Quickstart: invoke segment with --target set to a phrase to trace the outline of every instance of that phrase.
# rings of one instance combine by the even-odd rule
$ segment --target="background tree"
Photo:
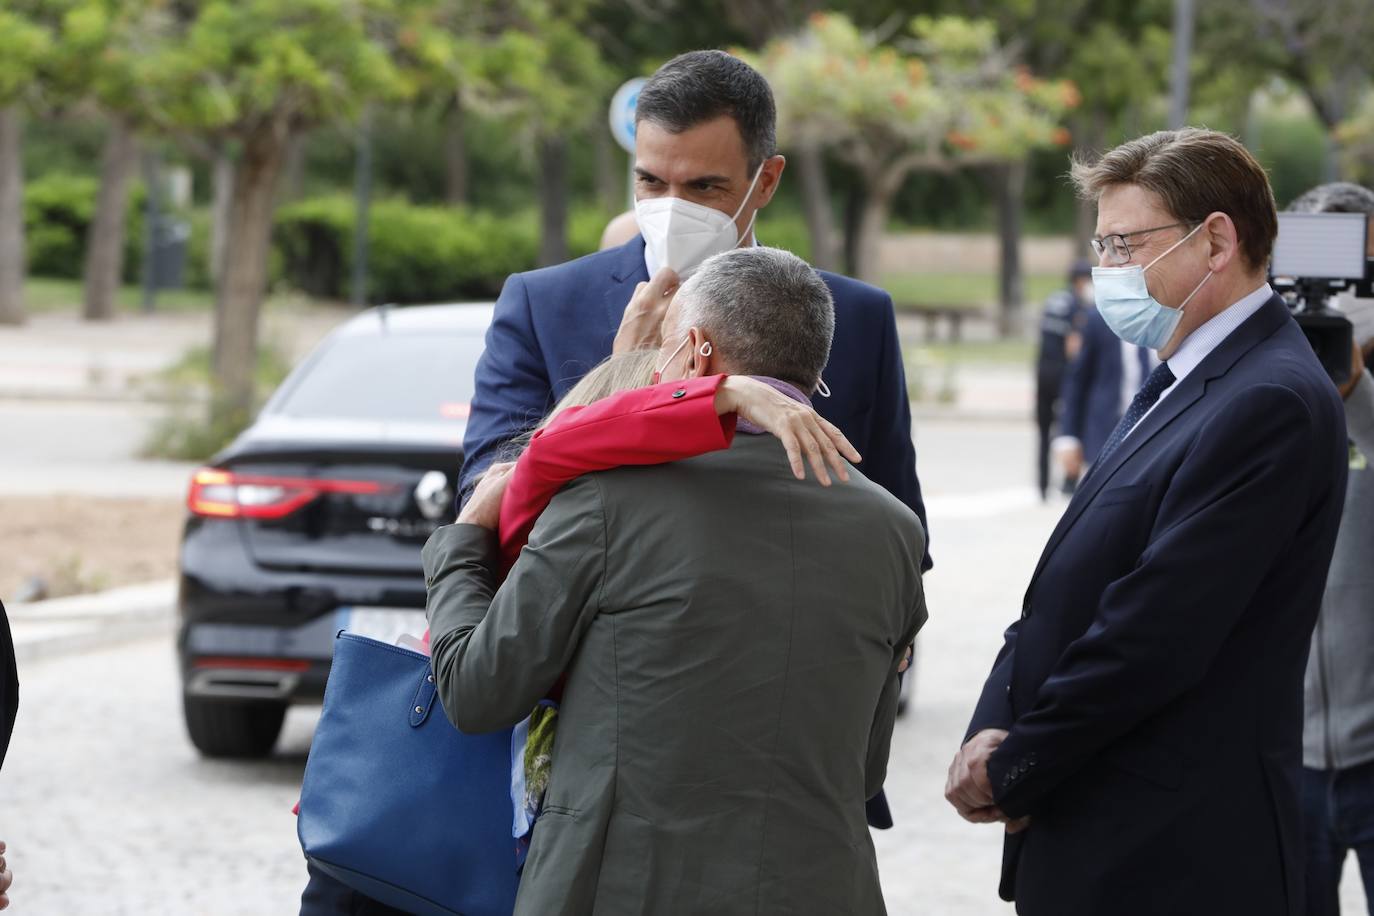
[[[1341,178],[1342,160],[1338,128],[1351,114],[1370,81],[1370,48],[1374,46],[1374,5],[1365,0],[1249,0],[1245,3],[1201,5],[1198,47],[1208,61],[1225,66],[1243,65],[1280,76],[1304,94],[1328,135],[1326,180]]]
[[[906,178],[914,171],[950,172],[964,166],[1017,163],[1036,147],[1067,144],[1069,138],[1058,119],[1079,100],[1072,83],[1042,81],[1012,64],[998,42],[991,22],[919,18],[911,24],[910,51],[880,46],[874,36],[861,33],[846,17],[817,13],[799,35],[771,43],[756,60],[778,96],[780,131],[784,144],[813,143],[832,149],[858,172],[864,193],[862,213],[853,242],[855,275],[870,282],[879,282],[879,246],[891,213],[891,205]],[[1010,325],[1016,316],[1007,313],[1004,324]]]
[[[438,5],[428,0],[362,0],[344,5],[328,0],[296,0],[288,5],[271,0],[188,0],[152,8],[143,27],[154,43],[135,60],[134,76],[145,112],[166,130],[205,137],[233,149],[234,165],[223,266],[216,294],[213,369],[215,392],[212,421],[232,426],[245,423],[255,403],[254,381],[260,309],[267,285],[267,259],[276,189],[293,138],[311,126],[327,122],[352,122],[368,101],[404,99],[414,94],[421,73],[442,66],[453,45],[442,31],[429,28]]]
[[[146,126],[133,81],[132,59],[146,43],[137,28],[144,20],[145,0],[46,0],[56,19],[55,40],[43,78],[51,95],[78,114],[104,118],[106,129],[100,169],[100,184],[93,217],[87,231],[83,270],[84,288],[83,316],[88,320],[108,320],[114,316],[116,295],[122,278],[129,192],[139,152],[134,134],[139,126]]]
[[[502,117],[531,150],[536,167],[540,213],[540,265],[555,264],[567,259],[567,224],[570,193],[568,163],[570,138],[591,129],[604,130],[601,121],[616,74],[604,61],[599,47],[585,33],[590,5],[586,2],[554,2],[550,0],[492,0],[462,7],[460,20],[449,22],[456,37],[454,74],[458,96],[464,107]]]
[[[0,9],[0,324],[24,323],[23,284],[26,273],[24,235],[22,133],[25,104],[34,100],[37,78],[51,49],[53,41],[51,29],[37,18],[33,4],[15,4],[9,9]]]

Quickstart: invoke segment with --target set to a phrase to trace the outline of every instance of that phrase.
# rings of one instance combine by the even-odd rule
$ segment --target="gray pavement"
[[[9,842],[15,877],[15,914],[221,914],[294,912],[304,875],[290,810],[297,792],[316,710],[294,709],[273,758],[256,764],[198,760],[181,726],[175,661],[169,630],[95,651],[103,631],[116,636],[118,623],[79,603],[67,606],[69,620],[80,620],[85,636],[70,643],[73,651],[36,653],[23,664],[20,719],[0,783],[0,837]],[[995,896],[1001,842],[997,828],[964,824],[942,800],[944,776],[988,666],[1062,504],[1041,505],[1029,490],[1031,432],[1026,425],[924,421],[917,430],[938,568],[926,580],[932,619],[920,638],[913,709],[896,728],[888,786],[898,826],[875,837],[889,910],[896,916],[994,916],[1012,911]],[[1364,901],[1351,866],[1342,891],[1348,913],[1363,912]],[[166,600],[155,588],[144,599],[145,608]]]

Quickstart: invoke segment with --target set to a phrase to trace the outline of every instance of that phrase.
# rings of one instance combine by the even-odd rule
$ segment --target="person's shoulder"
[[[1251,386],[1260,385],[1291,392],[1307,403],[1339,407],[1340,398],[1326,371],[1317,358],[1310,344],[1296,325],[1281,327],[1279,332],[1246,354],[1236,365],[1241,381]]]
[[[1064,317],[1069,315],[1077,309],[1077,301],[1069,290],[1061,289],[1049,294],[1044,303],[1043,310],[1046,316],[1053,316]]]
[[[614,279],[621,279],[634,272],[643,261],[643,244],[637,237],[624,245],[616,248],[594,252],[556,265],[538,268],[513,275],[532,293],[555,289],[565,293],[570,289],[577,290],[601,285]]]
[[[828,286],[838,307],[842,302],[855,307],[891,312],[893,307],[891,295],[879,287],[844,275],[825,270],[817,269],[817,273]]]

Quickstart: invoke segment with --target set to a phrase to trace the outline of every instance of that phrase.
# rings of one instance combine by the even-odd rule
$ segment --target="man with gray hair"
[[[1336,916],[1340,913],[1339,886],[1343,863],[1352,848],[1357,853],[1367,897],[1374,897],[1374,667],[1368,662],[1374,640],[1374,582],[1369,575],[1369,558],[1374,550],[1374,471],[1369,470],[1374,454],[1374,381],[1364,364],[1374,353],[1374,301],[1343,294],[1338,304],[1354,326],[1351,379],[1340,387],[1350,444],[1348,481],[1340,527],[1312,640],[1306,673],[1302,789],[1308,916]],[[1352,183],[1338,182],[1316,186],[1292,202],[1290,211],[1366,213],[1374,231],[1374,192]],[[1374,233],[1368,233],[1369,255],[1374,257]]]
[[[616,469],[584,476],[566,487],[543,513],[518,561],[498,591],[496,523],[505,473],[488,473],[453,525],[439,529],[424,548],[436,684],[446,713],[465,732],[514,725],[566,673],[551,779],[521,880],[517,914],[770,913],[885,913],[864,803],[883,782],[897,703],[899,663],[926,616],[920,569],[925,534],[912,510],[855,471],[844,486],[815,487],[796,480],[779,442],[742,424],[731,448],[674,464]],[[830,348],[835,316],[827,284],[799,258],[772,248],[748,248],[712,257],[684,284],[665,317],[659,374],[670,382],[725,372],[753,375],[800,401],[818,388]],[[667,385],[665,399],[684,391]]]

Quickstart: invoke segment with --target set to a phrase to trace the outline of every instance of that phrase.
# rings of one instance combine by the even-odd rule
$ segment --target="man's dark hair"
[[[1292,212],[1319,213],[1333,213],[1333,212],[1374,214],[1374,192],[1362,186],[1347,182],[1334,182],[1317,186],[1304,193],[1290,203],[1288,210]]]
[[[673,133],[679,133],[724,115],[732,117],[736,123],[748,158],[748,168],[751,175],[776,150],[776,109],[771,89],[763,76],[745,62],[723,51],[702,50],[684,53],[665,63],[642,87],[636,105],[636,125],[647,120]]]

